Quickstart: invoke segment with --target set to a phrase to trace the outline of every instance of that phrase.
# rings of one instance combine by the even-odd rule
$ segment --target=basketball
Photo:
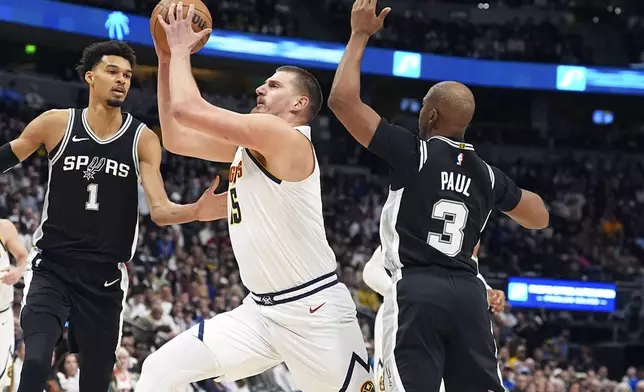
[[[170,22],[167,15],[169,7],[174,3],[178,4],[179,0],[161,0],[153,10],[150,21],[150,30],[152,35],[160,50],[169,53],[169,48],[167,42],[166,34],[162,26],[158,21],[157,15],[161,15],[166,22]],[[206,5],[200,0],[183,0],[183,7],[184,17],[187,15],[190,5],[194,4],[195,8],[195,12],[192,21],[193,31],[198,32],[207,28],[212,28],[212,17]],[[204,37],[201,41],[196,44],[192,51],[193,54],[200,50],[206,43],[209,37]]]

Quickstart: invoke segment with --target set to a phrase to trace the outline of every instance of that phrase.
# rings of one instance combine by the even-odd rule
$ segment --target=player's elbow
[[[183,123],[190,119],[193,114],[193,112],[198,105],[197,103],[190,100],[182,100],[184,101],[172,102],[170,106],[170,117],[174,120],[179,123]]]
[[[549,213],[541,197],[534,193],[524,190],[521,200],[515,209],[507,213],[515,221],[525,228],[539,230],[548,227],[549,223]]]
[[[158,208],[151,208],[150,211],[150,217],[151,219],[157,226],[162,227],[170,225],[171,223],[167,215],[160,212]]]
[[[350,95],[345,93],[339,92],[335,89],[333,89],[330,94],[328,100],[327,105],[332,112],[336,114],[341,113],[343,109],[345,109],[349,106],[354,99]]]

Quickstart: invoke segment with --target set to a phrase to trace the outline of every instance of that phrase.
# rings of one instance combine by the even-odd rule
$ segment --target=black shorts
[[[69,322],[69,337],[70,352],[82,352],[84,348],[93,349],[98,346],[116,349],[121,336],[123,301],[127,291],[128,279],[125,264],[97,264],[88,260],[86,264],[75,266],[65,265],[47,260],[36,254],[31,263],[33,273],[27,272],[25,276],[24,306],[21,312],[21,324],[25,338],[34,333],[43,332],[51,334],[56,338],[61,337],[65,322]],[[48,314],[55,317],[40,318],[40,314]],[[57,320],[54,322],[43,322],[39,320]]]
[[[384,328],[385,383],[388,391],[425,392],[438,392],[443,378],[447,391],[470,392],[504,391],[499,370],[485,286],[475,275],[468,271],[455,271],[436,266],[413,270],[403,269],[402,276],[394,285],[391,297],[385,299]]]

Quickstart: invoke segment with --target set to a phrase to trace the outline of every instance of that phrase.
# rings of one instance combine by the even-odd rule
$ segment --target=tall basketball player
[[[11,221],[3,219],[0,222],[0,372],[0,391],[4,391],[4,388],[11,387],[13,378],[12,369],[14,348],[15,342],[14,325],[13,304],[14,294],[13,285],[19,281],[27,264],[27,260],[28,252],[19,236],[18,231]],[[9,254],[11,254],[17,263],[13,266],[11,266]]]
[[[80,76],[89,86],[89,106],[84,109],[51,110],[42,114],[29,124],[18,138],[0,147],[0,170],[4,171],[30,156],[43,143],[48,152],[49,162],[48,190],[45,197],[41,224],[34,234],[34,248],[29,258],[33,272],[26,274],[21,322],[26,346],[26,354],[19,388],[19,392],[42,392],[49,371],[52,352],[61,335],[65,322],[69,321],[70,348],[80,355],[81,375],[79,388],[83,391],[104,391],[108,388],[122,325],[121,311],[128,285],[125,263],[132,259],[135,250],[138,227],[138,183],[142,182],[150,207],[151,218],[159,225],[175,224],[197,220],[211,220],[221,217],[212,214],[213,206],[226,200],[208,190],[197,203],[189,205],[177,205],[168,200],[160,173],[161,149],[157,136],[142,123],[120,109],[129,91],[135,60],[134,51],[124,43],[110,41],[93,44],[85,49],[78,68]]]
[[[322,93],[317,80],[306,71],[295,67],[282,67],[257,89],[257,105],[252,114],[238,114],[211,105],[202,98],[191,74],[190,49],[205,33],[195,34],[190,25],[193,6],[184,20],[183,6],[169,9],[169,25],[160,20],[167,33],[171,54],[160,53],[159,93],[161,122],[166,132],[177,132],[182,135],[204,135],[209,138],[207,148],[193,149],[176,139],[163,137],[169,148],[183,149],[182,153],[204,159],[231,162],[228,210],[230,236],[243,283],[252,292],[238,308],[203,322],[173,339],[146,359],[136,392],[172,391],[193,381],[209,378],[231,381],[260,373],[282,362],[286,363],[298,388],[308,392],[371,392],[374,386],[369,372],[366,347],[357,321],[355,305],[347,288],[337,281],[335,256],[326,239],[322,212],[320,171],[311,140],[311,129],[307,124],[315,117],[322,104]]]

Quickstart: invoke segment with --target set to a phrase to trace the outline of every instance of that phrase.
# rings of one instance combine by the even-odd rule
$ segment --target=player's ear
[[[87,71],[85,74],[85,81],[90,85],[92,85],[94,80],[94,76],[92,71]]]
[[[439,117],[438,113],[436,109],[431,109],[430,113],[429,114],[429,118],[428,122],[431,127],[436,121],[437,121]]]
[[[307,107],[309,103],[309,101],[308,97],[304,96],[301,96],[295,104],[294,108],[297,110],[301,110]]]

